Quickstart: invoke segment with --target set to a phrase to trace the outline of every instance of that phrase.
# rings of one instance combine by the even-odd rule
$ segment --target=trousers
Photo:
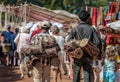
[[[83,66],[84,74],[84,82],[91,82],[91,65],[88,63],[84,63],[82,64],[81,65],[81,66],[74,64],[73,67],[73,82],[80,82],[80,74],[81,76],[80,71],[81,67]]]

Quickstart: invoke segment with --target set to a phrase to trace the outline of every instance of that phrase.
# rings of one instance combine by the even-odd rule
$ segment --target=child
[[[114,75],[115,67],[115,60],[114,62],[115,58],[115,55],[114,50],[112,45],[108,45],[106,49],[106,56],[104,62],[104,71],[103,76],[104,82],[114,82],[115,80],[115,73]]]

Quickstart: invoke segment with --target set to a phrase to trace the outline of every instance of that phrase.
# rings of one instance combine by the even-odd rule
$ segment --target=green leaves
[[[55,10],[65,10],[73,13],[73,11],[79,12],[78,11],[80,10],[85,6],[87,5],[97,7],[101,6],[105,6],[109,4],[107,3],[110,1],[114,1],[116,0],[0,0],[0,4],[3,2],[7,4],[17,4],[15,3],[19,4],[24,3],[26,1],[29,3],[31,2],[31,3],[44,7]]]

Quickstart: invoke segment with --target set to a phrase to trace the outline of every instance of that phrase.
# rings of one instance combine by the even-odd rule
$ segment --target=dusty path
[[[25,77],[22,81],[20,78],[19,68],[17,67],[0,67],[0,82],[33,82],[32,79],[33,78],[28,78],[26,75]],[[72,82],[72,80],[70,80],[67,76],[63,76],[63,81],[62,82]],[[57,82],[61,82],[60,80]],[[52,78],[51,81],[52,82]]]

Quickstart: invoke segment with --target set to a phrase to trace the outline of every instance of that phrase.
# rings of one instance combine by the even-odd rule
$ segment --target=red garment
[[[116,8],[118,4],[117,2],[111,2],[110,5],[109,13],[115,13],[116,9]]]
[[[40,28],[36,29],[38,30],[33,31],[31,35],[30,40],[31,42],[32,37],[37,34],[41,32],[43,30]]]
[[[93,8],[93,14],[92,12],[93,16],[92,19],[93,17],[92,21],[92,24],[96,26],[97,20],[97,8]]]
[[[106,39],[106,44],[110,44],[110,40],[115,38],[111,35],[108,35]]]

